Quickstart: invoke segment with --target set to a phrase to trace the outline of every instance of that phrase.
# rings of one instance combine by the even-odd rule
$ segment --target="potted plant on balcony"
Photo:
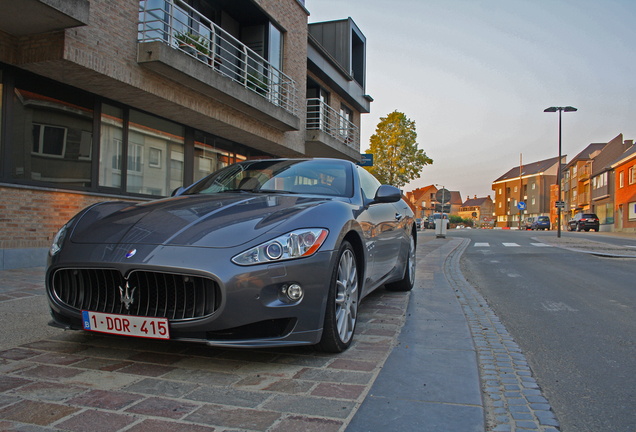
[[[180,32],[175,34],[175,38],[178,42],[179,48],[189,54],[195,56],[200,60],[205,61],[209,55],[208,42],[203,36],[189,32],[184,33]]]

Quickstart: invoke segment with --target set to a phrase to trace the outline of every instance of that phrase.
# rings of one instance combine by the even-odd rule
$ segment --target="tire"
[[[344,241],[340,247],[339,254],[333,269],[328,295],[325,314],[325,318],[321,340],[316,347],[323,351],[333,353],[339,353],[344,351],[351,345],[357,321],[357,311],[359,299],[359,283],[356,258],[354,250],[348,241]]]
[[[405,270],[403,279],[396,282],[385,284],[385,288],[389,291],[396,292],[404,292],[409,291],[413,288],[415,280],[416,258],[416,247],[415,240],[411,234],[410,241],[409,252],[407,256],[406,268]]]
[[[577,226],[577,227],[576,231],[579,232],[581,231],[581,227],[578,223]]]

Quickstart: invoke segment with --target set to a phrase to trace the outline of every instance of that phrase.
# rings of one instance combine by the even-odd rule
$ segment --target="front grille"
[[[220,303],[220,295],[218,284],[213,280],[199,276],[147,271],[132,271],[126,280],[119,271],[112,269],[60,269],[55,272],[52,281],[52,289],[55,296],[60,302],[78,311],[87,310],[98,312],[165,318],[174,321],[203,317],[214,313]]]

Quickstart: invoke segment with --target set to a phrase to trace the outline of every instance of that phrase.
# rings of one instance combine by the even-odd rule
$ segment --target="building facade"
[[[58,228],[84,206],[107,200],[141,201],[169,196],[174,189],[192,184],[210,173],[238,161],[255,158],[325,156],[359,161],[361,113],[369,112],[371,97],[365,94],[366,40],[351,18],[322,29],[324,39],[341,41],[334,53],[309,34],[308,11],[301,0],[116,0],[105,2],[82,0],[7,0],[8,7],[0,18],[0,224],[4,234],[0,242],[0,269],[44,264],[45,251]],[[330,97],[315,104],[316,89]],[[345,41],[336,37],[342,32],[351,34]]]
[[[515,167],[494,181],[492,185],[495,198],[494,203],[495,207],[494,212],[496,220],[495,228],[512,228],[519,227],[521,222],[528,217],[537,217],[541,215],[550,216],[550,187],[556,183],[557,178],[559,157],[530,163]],[[525,209],[520,210],[518,204],[524,202]],[[562,156],[562,164],[566,162],[566,156]]]
[[[636,233],[636,146],[632,146],[611,164],[611,168],[614,172],[615,186],[615,191],[614,195],[615,201],[615,210],[614,227],[616,231]]]
[[[495,206],[490,196],[478,198],[475,194],[474,198],[468,198],[461,206],[457,214],[464,219],[472,219],[476,227],[487,227],[489,228],[494,226],[494,213]]]

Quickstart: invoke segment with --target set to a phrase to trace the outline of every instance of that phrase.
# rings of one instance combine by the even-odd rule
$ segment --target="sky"
[[[416,123],[418,146],[435,162],[424,167],[420,177],[405,186],[405,192],[434,183],[459,192],[463,198],[493,196],[492,182],[520,163],[526,164],[558,156],[558,113],[544,113],[544,109],[553,106],[574,106],[579,111],[562,113],[562,153],[569,161],[590,143],[607,142],[622,133],[624,139],[636,139],[636,0],[394,0],[306,0],[310,23],[351,17],[367,39],[367,94],[372,95],[371,113],[361,115],[361,153],[369,148],[369,140],[381,118],[397,109]]]

